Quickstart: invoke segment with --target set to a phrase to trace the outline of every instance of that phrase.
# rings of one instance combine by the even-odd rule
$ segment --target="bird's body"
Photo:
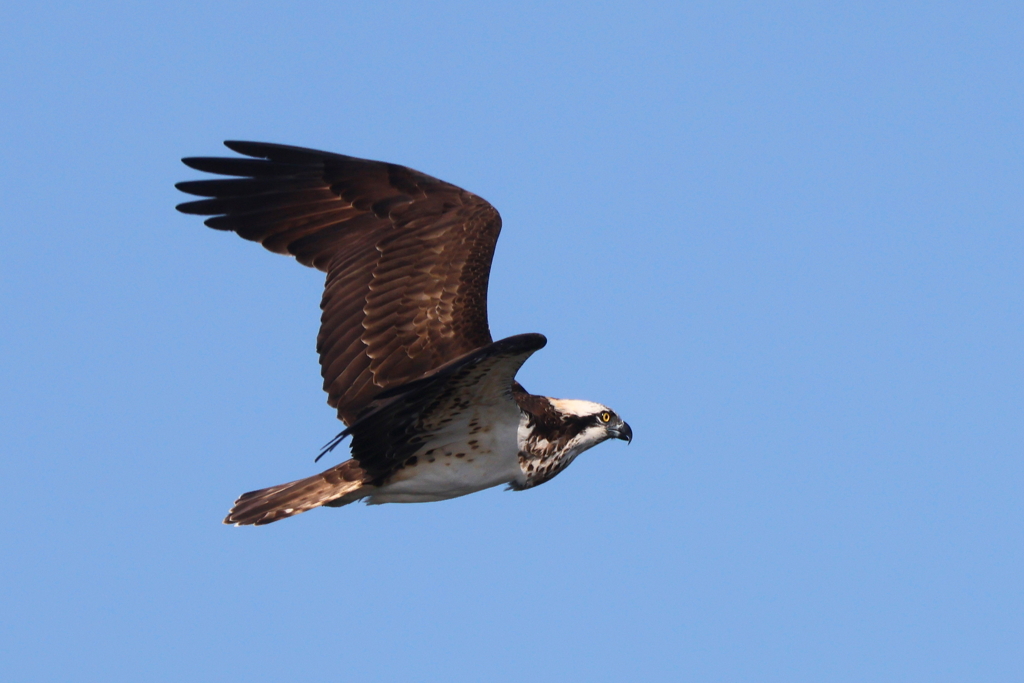
[[[366,501],[371,504],[390,503],[433,502],[461,496],[514,481],[522,476],[518,456],[518,433],[521,420],[519,415],[509,415],[509,410],[499,410],[489,407],[467,413],[450,423],[443,432],[403,463]],[[478,426],[483,424],[489,425],[485,431]]]
[[[210,198],[178,205],[182,212],[215,216],[206,221],[210,227],[229,230],[327,272],[318,348],[328,400],[348,427],[323,450],[329,453],[347,436],[352,436],[352,458],[312,477],[242,495],[224,522],[242,525],[268,523],[320,506],[338,507],[361,499],[372,504],[442,501],[502,484],[519,491],[546,482],[563,470],[581,452],[609,438],[632,439],[630,427],[605,406],[586,401],[552,399],[527,393],[513,378],[524,361],[547,342],[541,334],[523,334],[492,342],[487,324],[486,295],[490,264],[501,220],[489,203],[459,188],[404,167],[294,147],[257,143],[229,142],[229,148],[253,158],[185,158],[190,167],[235,178],[179,183],[179,190]]]

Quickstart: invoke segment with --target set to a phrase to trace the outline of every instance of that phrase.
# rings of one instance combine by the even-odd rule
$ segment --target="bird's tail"
[[[319,474],[288,483],[246,493],[239,497],[224,520],[224,524],[245,525],[265,525],[323,505],[339,506],[360,499],[359,491],[364,485],[365,473],[355,460],[348,460]]]

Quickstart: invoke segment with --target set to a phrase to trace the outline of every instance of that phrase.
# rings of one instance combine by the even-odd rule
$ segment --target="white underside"
[[[366,504],[433,502],[458,497],[524,478],[519,463],[518,432],[523,415],[511,401],[502,401],[500,405],[478,407],[475,411],[463,415],[451,423],[417,451],[417,464],[398,470],[384,486],[372,489]]]

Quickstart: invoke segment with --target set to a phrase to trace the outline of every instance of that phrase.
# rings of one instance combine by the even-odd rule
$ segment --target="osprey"
[[[190,168],[232,178],[177,183],[178,190],[207,199],[179,204],[178,211],[205,216],[208,227],[229,231],[327,273],[317,346],[327,399],[347,427],[325,446],[317,460],[351,435],[351,459],[308,478],[243,494],[223,521],[230,525],[263,525],[321,506],[338,507],[364,498],[369,504],[441,501],[502,484],[521,491],[553,479],[582,452],[610,438],[632,441],[631,428],[611,408],[591,401],[554,399],[529,393],[513,378],[529,356],[547,344],[543,334],[522,334],[493,342],[485,309],[489,273],[502,219],[487,201],[456,186],[403,166],[302,148],[264,143],[228,141],[224,145],[245,157],[198,157],[182,159]]]

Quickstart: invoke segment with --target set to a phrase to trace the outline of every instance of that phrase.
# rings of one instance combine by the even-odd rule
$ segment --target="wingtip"
[[[175,206],[176,210],[182,213],[192,215],[208,215],[212,212],[205,209],[204,205],[208,200],[194,200],[191,201],[180,203]]]
[[[509,348],[518,349],[525,351],[535,351],[545,347],[547,343],[547,339],[543,334],[537,333],[523,333],[525,334],[514,335],[495,342],[501,344]]]
[[[254,156],[261,157],[261,154],[253,154],[245,150],[252,150],[258,148],[265,148],[273,145],[266,143],[261,143],[252,141],[234,140],[225,140],[223,143],[225,147],[235,152],[249,156]]]
[[[308,154],[316,151],[299,147],[274,143],[238,140],[226,140],[222,143],[229,149],[237,153],[254,158],[270,160],[276,151],[278,157],[287,154],[292,156],[303,153]]]
[[[191,169],[206,173],[212,173],[220,175],[231,175],[230,169],[225,174],[225,165],[230,163],[230,158],[221,157],[195,156],[193,157],[184,157],[181,159],[182,163]],[[184,181],[187,182],[196,182],[194,181]]]
[[[311,148],[274,143],[236,140],[225,140],[224,145],[229,149],[240,154],[258,159],[282,163],[306,164],[322,162],[326,159],[342,160],[351,158],[346,156]]]

